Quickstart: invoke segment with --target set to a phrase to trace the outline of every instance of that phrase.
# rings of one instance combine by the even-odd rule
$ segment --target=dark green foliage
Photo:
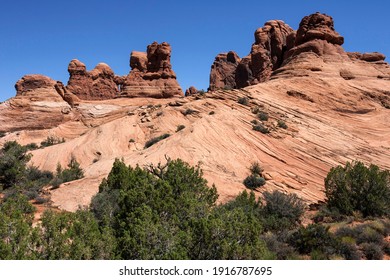
[[[257,116],[259,119],[259,120],[263,121],[267,121],[269,118],[268,113],[261,111],[257,114]]]
[[[366,259],[369,260],[382,260],[383,258],[383,252],[381,246],[378,245],[374,243],[364,243],[360,245],[362,246],[361,247]]]
[[[263,170],[258,162],[254,162],[249,169],[251,173],[249,176],[244,179],[243,184],[248,188],[252,190],[254,190],[262,186],[266,183],[266,181],[262,176],[262,174]]]
[[[27,148],[20,145],[14,141],[6,142],[3,147],[0,151],[0,190],[9,188],[14,187],[21,184],[25,179],[26,174],[27,170],[26,163],[30,160],[31,156],[30,154],[27,154]]]
[[[270,133],[269,129],[263,125],[261,124],[255,124],[257,125],[253,125],[252,128],[254,130],[260,132],[264,134],[266,134]]]
[[[254,175],[252,174],[250,175],[244,179],[243,184],[249,189],[254,190],[264,185],[265,185],[266,181],[264,178],[259,176],[260,175]]]
[[[263,193],[265,204],[262,208],[262,212],[264,221],[264,225],[268,230],[275,231],[280,231],[293,228],[299,224],[302,216],[304,212],[304,203],[294,194],[285,194],[279,191],[275,191],[273,192],[265,192]]]
[[[240,97],[237,102],[242,105],[246,105],[245,106],[249,105],[249,98],[247,97]]]
[[[39,146],[35,143],[31,143],[24,146],[28,149],[27,150],[31,151],[34,150],[39,149]]]
[[[42,222],[40,226],[40,246],[38,247],[39,259],[54,260],[68,259],[73,260],[106,259],[110,259],[115,258],[113,254],[115,246],[115,241],[109,231],[101,231],[96,220],[91,212],[84,210],[79,210],[75,213],[70,213],[64,212],[60,213],[56,213],[52,211],[46,211],[42,217]]]
[[[243,259],[272,258],[272,254],[267,249],[264,242],[260,238],[262,227],[257,215],[258,205],[253,195],[243,194],[234,201],[222,206],[216,206],[217,193],[215,187],[209,188],[206,181],[203,177],[199,166],[191,167],[186,163],[180,160],[168,160],[167,164],[150,165],[145,169],[128,167],[121,160],[116,160],[108,177],[100,186],[99,192],[92,200],[91,208],[101,225],[112,229],[118,242],[117,255],[124,259]]]
[[[160,141],[169,137],[171,135],[167,133],[160,136],[156,137],[155,137],[151,139],[146,142],[144,147],[145,149],[150,147]]]
[[[31,155],[27,153],[27,148],[18,144],[17,142],[7,142],[1,150],[0,153],[0,189],[5,190],[5,195],[8,196],[19,192],[25,194],[31,199],[37,198],[42,187],[49,184],[53,177],[53,173],[46,171],[41,171],[33,166],[27,166],[27,162],[31,159]]]
[[[35,248],[35,244],[38,238],[36,230],[32,228],[32,223],[34,216],[35,208],[28,202],[26,197],[17,193],[16,195],[9,197],[3,202],[0,201],[0,260],[8,260],[15,259],[19,260],[28,259],[37,259]]]
[[[51,183],[54,189],[58,187],[63,183],[72,181],[80,179],[84,177],[84,172],[80,165],[74,157],[72,157],[71,160],[68,165],[67,168],[63,169],[62,168],[60,164],[57,165],[56,175],[54,179],[53,179]]]
[[[347,163],[345,167],[339,166],[331,169],[325,180],[325,192],[327,199],[327,206],[330,208],[336,208],[342,214],[347,215],[351,215],[356,211],[360,212],[364,217],[371,216],[380,216],[389,215],[390,211],[390,197],[389,172],[380,170],[378,166],[374,165],[367,167],[362,162],[355,162],[351,163]]]
[[[277,123],[278,127],[285,129],[289,128],[288,127],[284,121],[280,120],[278,120]]]
[[[301,227],[291,235],[288,241],[290,245],[294,247],[300,254],[309,254],[314,253],[326,259],[337,253],[338,253],[339,241],[329,232],[329,228],[319,224],[311,224],[306,227]]]
[[[184,129],[185,127],[185,125],[178,125],[176,131],[177,132],[178,132]]]
[[[43,147],[47,147],[62,143],[66,142],[64,138],[61,139],[53,136],[48,136],[45,140],[41,142],[41,148]]]

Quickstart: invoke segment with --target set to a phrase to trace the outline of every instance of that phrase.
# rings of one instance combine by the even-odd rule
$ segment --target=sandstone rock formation
[[[217,55],[213,64],[211,67],[210,79],[210,83],[209,90],[215,90],[221,88],[236,88],[236,80],[235,82],[236,69],[241,60],[235,52],[231,51],[227,53],[222,53]]]
[[[74,59],[69,63],[68,70],[70,77],[68,82],[67,89],[76,95],[81,99],[88,100],[100,100],[109,99],[113,98],[117,96],[119,92],[118,86],[116,82],[116,78],[113,71],[108,65],[104,63],[100,63],[91,71],[87,71],[85,64],[76,59]]]
[[[190,96],[198,93],[198,90],[193,86],[189,87],[185,92],[185,96]]]
[[[42,100],[47,101],[62,101],[62,98],[56,93],[55,87],[56,81],[44,75],[35,74],[33,75],[26,75],[16,82],[15,87],[17,93],[16,94],[17,97],[28,97],[34,101]]]
[[[385,58],[384,54],[376,53],[346,53],[341,46],[344,42],[344,38],[335,30],[333,18],[323,13],[317,13],[304,17],[301,22],[297,31],[295,31],[281,20],[274,20],[266,22],[264,27],[260,28],[255,31],[255,41],[252,46],[250,54],[242,59],[236,64],[227,62],[227,54],[219,54],[216,58],[211,68],[210,77],[210,90],[214,90],[220,88],[241,88],[263,82],[267,81],[274,75],[287,69],[291,70],[290,63],[296,67],[302,64],[292,63],[292,61],[297,59],[303,61],[308,60],[303,56],[310,56],[314,54],[324,60],[329,60],[342,62],[351,60],[351,59],[369,62],[381,63]],[[314,65],[308,67],[314,71],[319,71],[320,69]]]
[[[131,71],[120,85],[121,87],[120,96],[133,97],[142,97],[165,98],[184,95],[176,79],[176,75],[172,69],[170,60],[171,54],[171,46],[165,42],[159,44],[156,41],[147,47],[147,53],[135,51],[131,52],[130,63]]]

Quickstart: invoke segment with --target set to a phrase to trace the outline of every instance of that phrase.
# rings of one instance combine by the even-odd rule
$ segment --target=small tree
[[[355,211],[362,213],[363,217],[372,216],[382,216],[390,214],[390,175],[389,171],[381,171],[378,166],[371,164],[368,168],[361,162],[348,162],[344,167],[340,166],[331,169],[325,180],[325,193],[327,200],[327,206],[330,208],[336,208],[341,214],[350,215]]]
[[[249,176],[244,179],[243,184],[248,188],[252,190],[253,190],[264,185],[266,182],[262,175],[263,170],[258,162],[254,162],[249,169],[251,173]]]

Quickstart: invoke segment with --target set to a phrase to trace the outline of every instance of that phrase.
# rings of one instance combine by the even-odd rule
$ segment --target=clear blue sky
[[[200,0],[196,1],[118,0],[105,1],[99,0],[68,0],[64,1],[44,0],[2,0],[0,11],[0,102],[15,95],[14,83],[25,74],[43,74],[67,84],[68,78],[67,66],[71,59],[76,58],[85,63],[89,70],[93,69],[98,62],[108,63],[117,75],[126,75],[129,71],[129,55],[132,50],[145,51],[147,45],[154,41],[171,43],[172,49],[172,64],[183,90],[193,85],[200,89],[207,89],[211,64],[218,53],[234,50],[242,57],[250,52],[254,31],[270,19],[282,19],[296,30],[302,17],[318,11],[329,14],[334,18],[336,30],[345,37],[344,48],[348,51],[357,51],[364,52],[379,51],[390,57],[390,31],[388,19],[390,1],[380,0],[365,1],[361,0],[349,1],[324,0],[234,1],[228,0],[222,1]]]

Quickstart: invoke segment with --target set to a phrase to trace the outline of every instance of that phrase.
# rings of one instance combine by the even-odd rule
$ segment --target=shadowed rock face
[[[236,72],[237,67],[241,60],[235,52],[231,51],[227,53],[222,53],[217,55],[213,64],[211,67],[210,80],[210,90],[215,90],[219,88],[236,88],[236,82],[235,78]]]
[[[92,71],[87,71],[85,64],[74,58],[69,64],[68,69],[70,76],[67,87],[67,89],[73,93],[81,99],[88,100],[100,100],[109,99],[113,98],[118,95],[119,91],[118,87],[116,83],[114,72],[112,70],[108,65],[103,63],[99,63]]]
[[[250,54],[235,64],[229,63],[228,64],[226,54],[220,54],[216,57],[211,69],[210,78],[210,90],[227,87],[232,88],[241,88],[263,82],[268,81],[275,72],[288,64],[300,55],[314,54],[324,59],[338,61],[344,61],[352,59],[362,60],[368,62],[379,62],[384,60],[385,56],[379,53],[365,53],[367,54],[353,53],[347,54],[341,46],[344,42],[344,38],[340,34],[335,31],[333,18],[325,14],[317,13],[304,17],[301,22],[297,31],[295,31],[281,20],[273,20],[266,22],[264,26],[256,30],[254,35],[255,41],[252,46]],[[231,80],[234,75],[234,81]]]
[[[170,62],[171,52],[171,46],[166,42],[159,44],[156,41],[147,47],[147,52],[132,51],[130,59],[130,66],[132,69],[129,74],[125,77],[120,85],[121,87],[120,96],[133,97],[142,97],[167,98],[177,96],[184,96],[183,92],[176,79],[176,75],[173,70]]]

